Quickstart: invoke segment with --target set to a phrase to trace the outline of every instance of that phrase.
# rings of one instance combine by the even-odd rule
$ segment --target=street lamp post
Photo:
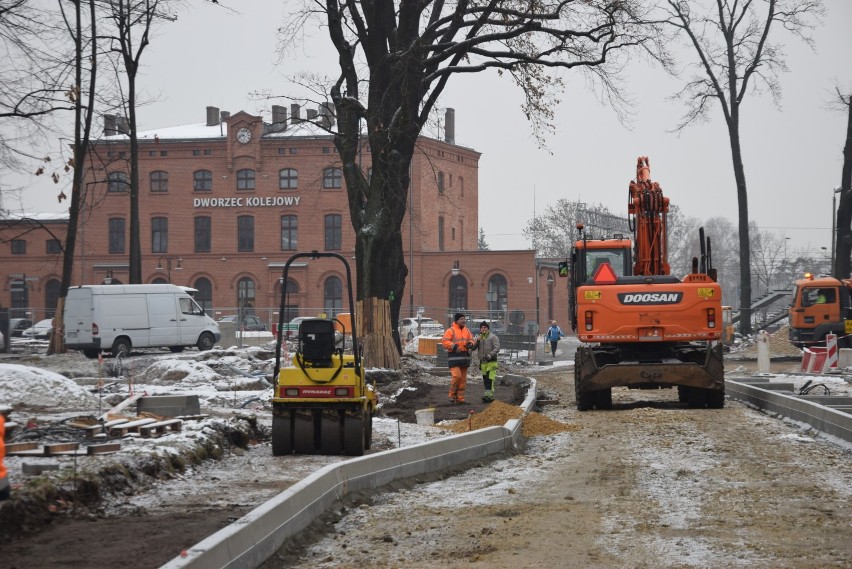
[[[176,261],[176,265],[173,270],[182,270],[182,258],[180,257],[169,255],[163,255],[159,257],[157,266],[154,270],[159,271],[167,270],[167,282],[171,285],[171,272],[173,269],[173,261]],[[166,262],[166,266],[164,270],[163,263],[164,258]]]
[[[830,269],[832,276],[834,276],[835,270],[834,263],[835,265],[836,247],[836,233],[837,229],[836,225],[837,215],[837,208],[836,204],[837,194],[841,192],[842,188],[838,187],[833,189],[832,202],[832,222],[831,245],[831,264]]]

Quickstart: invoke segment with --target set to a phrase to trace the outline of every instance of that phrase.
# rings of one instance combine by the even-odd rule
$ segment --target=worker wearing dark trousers
[[[454,322],[445,332],[442,339],[442,345],[447,351],[448,366],[451,374],[451,382],[448,396],[450,403],[464,404],[468,366],[470,365],[471,351],[475,346],[471,332],[466,326],[466,316],[458,312],[454,316]]]
[[[5,416],[2,409],[0,409],[0,500],[7,500],[10,496],[10,485],[4,463],[5,451]]]
[[[484,393],[481,401],[488,403],[494,401],[494,384],[498,367],[497,357],[500,349],[500,343],[498,337],[490,332],[490,325],[484,321],[480,325],[480,333],[476,341],[476,347],[479,358],[481,371],[484,383]]]

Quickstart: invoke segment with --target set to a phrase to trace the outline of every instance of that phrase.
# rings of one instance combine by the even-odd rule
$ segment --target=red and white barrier
[[[837,336],[834,334],[826,334],[826,342],[827,356],[823,372],[829,369],[838,369],[839,354],[838,351]]]
[[[821,347],[805,347],[803,353],[803,357],[801,367],[801,372],[812,373],[823,373],[827,356],[827,348]]]
[[[820,374],[824,373],[830,369],[837,369],[839,362],[839,354],[836,334],[826,334],[826,347],[820,347],[816,346],[808,348],[804,348],[801,369],[802,372]]]

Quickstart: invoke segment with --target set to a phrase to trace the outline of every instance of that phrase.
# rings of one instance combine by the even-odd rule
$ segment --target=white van
[[[204,312],[183,287],[169,284],[139,284],[135,285],[86,285],[69,288],[64,311],[64,324],[65,346],[70,349],[82,350],[87,357],[94,358],[103,350],[111,351],[113,355],[129,355],[132,348],[167,347],[173,352],[179,352],[188,346],[197,346],[199,350],[209,350],[222,338],[218,324]]]

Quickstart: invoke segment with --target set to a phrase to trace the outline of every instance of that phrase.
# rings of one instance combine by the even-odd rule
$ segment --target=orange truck
[[[789,339],[795,346],[802,348],[817,345],[825,345],[825,336],[830,333],[837,335],[841,347],[852,347],[852,341],[849,336],[852,332],[852,309],[850,309],[850,290],[852,290],[852,280],[834,278],[825,276],[815,277],[807,272],[803,279],[796,281],[792,298],[791,305],[788,310],[789,316]]]
[[[579,411],[612,408],[612,388],[619,386],[634,388],[678,388],[679,400],[691,407],[722,408],[724,404],[721,286],[715,280],[716,272],[711,265],[710,243],[700,228],[701,258],[693,258],[691,272],[682,278],[671,275],[667,257],[667,234],[666,219],[669,203],[658,183],[651,181],[648,157],[639,157],[637,165],[637,177],[629,186],[628,221],[633,234],[632,241],[619,234],[595,239],[586,233],[582,222],[577,224],[579,236],[572,249],[570,265],[569,301],[573,327],[581,343],[575,359],[575,392]]]

